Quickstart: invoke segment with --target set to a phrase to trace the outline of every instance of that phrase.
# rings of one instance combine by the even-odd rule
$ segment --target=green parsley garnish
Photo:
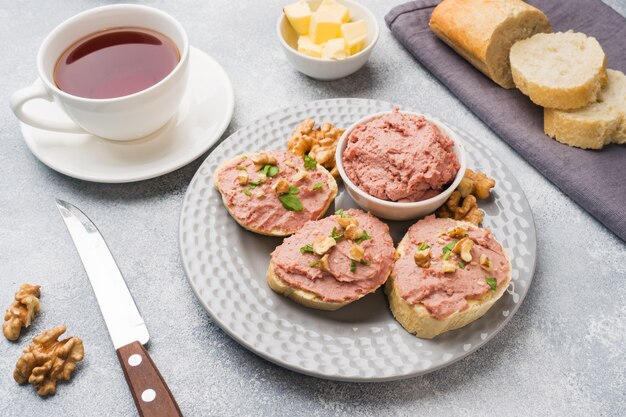
[[[235,168],[239,170],[246,170],[246,167],[239,165],[238,164]]]
[[[354,273],[356,270],[356,264],[354,260],[351,260],[350,267],[350,271]]]
[[[254,188],[259,185],[260,185],[260,182],[258,181],[251,181],[247,183],[250,188]]]
[[[315,261],[308,266],[312,267],[315,267],[319,265],[320,261],[321,260],[316,260],[318,261]]]
[[[264,165],[260,172],[264,174],[269,177],[272,177],[276,176],[279,172],[278,166],[266,164],[268,165]]]
[[[453,250],[456,245],[458,241],[456,240],[454,240],[442,248],[442,252],[445,254],[448,253]]]
[[[307,244],[299,249],[302,254],[309,253],[314,253],[314,252],[313,248],[311,244]]]
[[[283,194],[278,197],[284,208],[291,211],[303,211],[303,205],[300,199],[296,196],[292,194],[286,193],[288,194]]]
[[[445,252],[442,258],[442,260],[446,261],[447,260],[448,260],[451,255],[452,252],[450,251],[446,251],[448,252]]]
[[[371,261],[361,261],[360,263],[365,266],[367,266],[371,265]]]
[[[286,209],[292,211],[303,211],[303,205],[301,201],[295,194],[299,194],[299,188],[294,186],[290,186],[288,192],[279,196],[279,200]]]
[[[247,189],[243,189],[242,191],[246,196],[250,196],[253,194]]]
[[[325,185],[322,183],[317,183],[312,186],[313,191],[314,190],[318,190],[320,189]]]
[[[459,260],[457,264],[458,264],[458,265],[461,269],[465,269],[466,264],[465,263],[464,261],[460,260]]]
[[[418,247],[418,251],[419,250],[421,251],[429,248],[429,245],[425,243],[420,243]]]
[[[491,291],[495,292],[497,287],[497,281],[495,277],[493,277],[485,276],[485,279],[491,290]]]
[[[304,165],[305,169],[309,170],[313,170],[316,169],[317,161],[313,158],[307,155],[303,155]]]
[[[357,243],[360,243],[366,240],[372,239],[371,238],[371,236],[364,230],[362,235],[359,238],[355,239],[356,244]]]
[[[343,218],[351,218],[352,216],[346,213],[344,213],[344,209],[343,208],[336,211],[335,214],[338,215]]]
[[[337,231],[336,227],[333,227],[330,237],[331,237],[337,241],[343,237],[345,237],[344,236],[343,232],[339,231]]]

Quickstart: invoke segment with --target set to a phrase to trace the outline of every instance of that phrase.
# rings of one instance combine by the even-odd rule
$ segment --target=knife
[[[55,201],[81,259],[92,286],[129,387],[140,416],[145,417],[169,417],[182,416],[179,407],[156,366],[143,345],[149,341],[149,333],[111,253],[98,229],[84,213],[70,203],[60,200]]]

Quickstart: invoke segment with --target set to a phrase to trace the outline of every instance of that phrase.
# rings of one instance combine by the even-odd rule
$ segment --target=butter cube
[[[341,19],[331,13],[318,10],[311,15],[309,30],[309,35],[312,41],[319,44],[338,37],[340,36],[341,24]]]
[[[346,23],[341,26],[341,36],[345,39],[346,45],[349,55],[353,55],[359,52],[364,47],[367,37],[367,26],[364,20],[360,20],[350,23]]]
[[[338,38],[327,41],[322,48],[322,52],[321,57],[324,59],[338,60],[342,60],[347,57],[345,40],[342,38]]]
[[[334,0],[323,0],[317,11],[320,11],[331,14],[338,18],[344,23],[350,22],[351,18],[350,13],[347,7],[339,3]]]
[[[298,52],[302,53],[306,55],[318,58],[321,58],[322,54],[322,45],[316,44],[311,40],[309,36],[300,36],[298,39]]]
[[[300,1],[297,3],[291,4],[284,7],[283,11],[289,22],[295,31],[300,35],[307,35],[309,28],[311,16],[311,10],[308,3],[305,1]]]

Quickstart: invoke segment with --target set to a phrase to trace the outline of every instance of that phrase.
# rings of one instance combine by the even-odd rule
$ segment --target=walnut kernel
[[[448,236],[452,238],[456,238],[460,239],[466,236],[468,231],[467,228],[457,226],[452,229],[450,229],[447,233]]]
[[[427,248],[422,250],[417,250],[414,254],[414,260],[417,266],[424,268],[426,268],[430,266],[431,254],[431,248]]]
[[[329,271],[329,269],[328,254],[325,254],[319,261],[319,268],[324,271]]]
[[[286,180],[281,178],[275,183],[272,187],[277,194],[283,194],[288,192],[289,190],[289,184]]]
[[[474,242],[468,237],[464,237],[463,239],[459,240],[455,246],[452,250],[453,253],[457,253],[463,261],[467,262],[471,262],[472,260],[471,250],[473,246]]]
[[[441,267],[441,272],[446,273],[453,273],[455,272],[457,268],[457,264],[455,262],[449,261],[443,261]]]
[[[36,388],[38,395],[44,396],[56,393],[57,382],[61,380],[69,380],[76,367],[76,363],[83,360],[84,354],[84,347],[81,339],[74,337],[67,338],[59,341],[58,339],[66,330],[66,326],[62,325],[48,330],[33,338],[33,342],[23,350],[23,354],[17,362],[13,375],[15,381],[21,384],[28,382]]]
[[[320,235],[318,235],[313,241],[312,245],[314,253],[318,255],[323,255],[327,253],[330,249],[336,245],[335,239],[331,237]]]
[[[364,254],[364,249],[360,246],[356,244],[353,244],[350,249],[349,255],[350,259],[357,262],[361,262],[363,260]]]
[[[334,157],[337,142],[345,130],[334,127],[329,123],[325,123],[319,129],[314,129],[315,123],[313,119],[306,119],[298,125],[288,140],[288,150],[293,154],[297,156],[307,155],[314,159],[321,165],[330,171],[335,178],[339,175]]]
[[[352,217],[341,217],[341,216],[336,219],[338,223],[341,227],[346,228],[351,224],[355,226],[358,226],[359,224],[357,219]]]
[[[251,160],[257,167],[270,164],[270,165],[274,165],[278,162],[277,161],[275,157],[266,152],[259,152],[261,153],[256,153],[251,155],[250,158]]]
[[[39,299],[40,295],[40,285],[32,285],[25,283],[19,289],[15,295],[13,303],[6,311],[4,318],[5,321],[2,326],[3,333],[8,340],[16,341],[19,338],[22,328],[29,327],[32,321],[41,308]]]
[[[242,172],[237,175],[237,180],[240,185],[246,185],[248,182],[248,175],[246,172]]]
[[[492,269],[492,264],[490,259],[485,254],[481,254],[479,259],[479,263],[481,267],[487,271],[491,271]]]
[[[344,231],[344,235],[347,239],[354,240],[358,239],[359,238],[364,234],[364,230],[361,228],[359,228],[353,224],[349,224],[345,229]]]

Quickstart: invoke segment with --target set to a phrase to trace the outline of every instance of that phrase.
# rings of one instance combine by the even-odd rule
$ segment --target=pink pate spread
[[[434,124],[428,121],[422,116],[403,113],[396,109],[390,113],[356,126],[349,134],[342,161],[346,174],[355,185],[369,194],[380,199],[399,202],[416,202],[430,198],[440,193],[455,177],[460,167],[458,159],[453,150],[454,142]]]
[[[431,215],[411,226],[408,231],[409,240],[404,242],[403,256],[396,262],[392,273],[396,281],[397,290],[402,298],[411,305],[419,303],[423,304],[433,317],[440,319],[468,308],[468,299],[482,299],[491,289],[485,277],[495,277],[498,285],[508,279],[510,272],[510,265],[501,246],[489,229],[468,226],[468,235],[474,244],[471,250],[472,262],[465,264],[465,269],[457,268],[454,273],[440,273],[444,246],[455,240],[444,233],[458,225],[454,220],[439,218]],[[429,267],[423,269],[415,264],[414,255],[420,243],[429,244],[431,251],[431,262]],[[486,271],[478,264],[481,254],[485,254],[492,262],[492,271]],[[456,262],[460,259],[455,253],[447,260]]]
[[[304,163],[302,156],[295,156],[286,151],[266,151],[276,158],[279,171],[275,177],[267,177],[265,182],[253,187],[240,185],[236,176],[245,171],[238,167],[244,167],[249,177],[248,182],[259,182],[260,174],[258,169],[250,159],[235,159],[224,166],[217,173],[220,192],[235,219],[249,228],[266,233],[279,229],[289,233],[293,233],[300,229],[307,221],[318,218],[329,200],[331,193],[328,184],[334,181],[327,173],[317,170],[305,170]],[[295,211],[287,210],[282,204],[271,186],[281,178],[285,179],[289,184],[300,188],[297,197],[302,201],[303,211]],[[294,181],[299,170],[303,170],[310,175]],[[314,190],[313,185],[323,183],[322,187]],[[245,194],[245,189],[250,195]]]
[[[337,223],[337,215],[333,215],[320,220],[307,222],[300,231],[288,238],[272,252],[272,258],[275,272],[279,278],[294,287],[314,293],[326,302],[343,302],[355,300],[379,287],[387,280],[393,264],[395,250],[388,226],[370,214],[357,209],[351,209],[344,212],[357,219],[360,227],[370,235],[371,239],[362,241],[359,245],[364,249],[364,261],[369,264],[357,263],[353,273],[351,269],[351,262],[349,252],[353,242],[345,238],[340,238],[335,246],[329,252],[329,271],[322,271],[318,266],[310,266],[321,258],[312,253],[301,253],[300,248],[312,243],[317,235],[329,236],[334,228],[341,229]]]

